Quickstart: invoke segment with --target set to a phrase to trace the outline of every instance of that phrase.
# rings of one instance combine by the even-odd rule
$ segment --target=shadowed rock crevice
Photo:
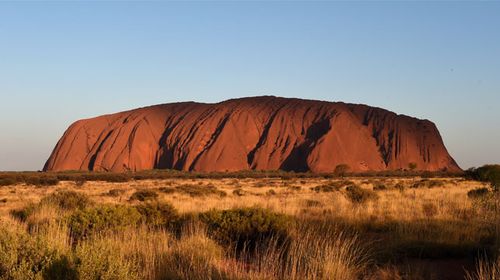
[[[108,133],[104,138],[97,148],[95,153],[91,156],[88,166],[88,170],[93,171],[95,166],[95,162],[99,153],[102,149],[103,146],[106,142],[113,132],[113,130],[112,130],[108,132]]]
[[[280,168],[281,169],[287,171],[302,172],[306,172],[311,169],[308,164],[307,161],[310,152],[314,147],[319,139],[321,139],[324,135],[328,133],[331,128],[329,119],[323,119],[319,121],[312,124],[307,130],[306,135],[304,141],[300,144],[295,146],[288,157],[284,161]]]
[[[261,135],[257,144],[250,152],[247,156],[247,160],[248,166],[254,167],[254,162],[255,154],[258,150],[265,143],[268,138],[268,135],[271,128],[276,117],[280,111],[284,106],[281,106],[281,107],[274,111],[264,127],[264,129]]]

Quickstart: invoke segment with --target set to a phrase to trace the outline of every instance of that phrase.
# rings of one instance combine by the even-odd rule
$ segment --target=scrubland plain
[[[500,219],[498,197],[488,184],[456,177],[444,178],[398,177],[276,178],[185,178],[134,180],[123,182],[87,181],[61,181],[37,186],[24,183],[0,187],[0,277],[4,279],[385,279],[500,279],[500,261],[495,261],[498,254]]]

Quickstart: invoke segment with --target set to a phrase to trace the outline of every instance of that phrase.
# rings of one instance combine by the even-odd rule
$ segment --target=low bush
[[[492,186],[495,191],[498,191],[500,188],[500,165],[484,165],[484,166],[477,168],[472,168],[466,171],[465,173],[468,178],[485,182],[489,182]]]
[[[42,198],[40,202],[36,204],[32,203],[29,204],[20,209],[14,209],[10,211],[11,216],[22,222],[28,222],[29,228],[35,225],[39,226],[48,221],[42,221],[42,223],[33,223],[33,220],[29,221],[31,216],[37,214],[38,217],[34,220],[40,219],[40,214],[45,218],[49,215],[53,214],[59,209],[66,211],[82,210],[95,204],[88,196],[72,191],[61,190],[63,191],[58,191]],[[53,209],[51,213],[49,209]]]
[[[82,210],[78,210],[69,217],[68,222],[72,238],[77,241],[98,233],[103,233],[123,229],[129,226],[137,225],[141,220],[141,214],[136,208],[119,205],[109,206],[105,205],[94,208],[87,208]]]
[[[144,202],[145,201],[155,200],[158,198],[158,194],[153,190],[139,190],[135,192],[134,192],[130,198],[130,199],[128,200],[133,201],[135,200]]]
[[[241,189],[239,188],[232,191],[233,195],[237,196],[241,196],[245,195],[245,192]]]
[[[36,204],[28,204],[28,205],[20,209],[14,209],[10,211],[10,215],[16,219],[22,222],[25,222],[30,215],[36,210],[37,206]]]
[[[282,214],[275,213],[267,209],[259,208],[244,208],[225,210],[213,210],[200,214],[200,220],[206,224],[208,228],[209,235],[222,244],[226,244],[234,245],[238,251],[246,248],[250,250],[254,249],[259,245],[265,246],[266,242],[272,238],[282,241],[287,237],[289,229],[293,221],[290,217]]]
[[[177,210],[169,203],[149,203],[136,206],[137,211],[141,214],[141,222],[150,226],[168,228],[173,222],[177,221],[179,216]]]
[[[219,190],[214,186],[210,184],[208,185],[202,186],[204,185],[198,185],[186,184],[184,185],[176,186],[175,189],[178,192],[186,194],[192,197],[206,196],[211,195],[216,195],[221,197],[225,197],[227,195],[226,192]]]
[[[490,193],[489,189],[485,187],[484,187],[476,189],[472,190],[471,190],[467,192],[467,196],[471,199],[481,199],[487,197]]]
[[[62,257],[56,251],[50,248],[47,241],[39,236],[34,237],[22,231],[7,227],[2,226],[0,229],[0,279],[75,279],[70,266],[60,267],[56,270],[53,268],[61,261]]]
[[[159,188],[159,192],[160,191],[167,194],[179,193],[188,195],[192,197],[201,197],[205,196],[214,195],[221,197],[227,196],[227,193],[221,190],[218,190],[215,186],[210,184],[206,185],[197,184],[184,184],[174,187],[163,187]]]
[[[320,192],[331,192],[338,191],[339,189],[338,187],[326,184],[324,185],[319,185],[315,187],[311,188],[311,190],[319,193]]]
[[[273,196],[277,194],[275,190],[273,189],[271,189],[267,191],[266,194],[266,195]]]
[[[372,190],[364,189],[358,186],[355,185],[347,187],[346,192],[347,197],[351,202],[356,203],[365,203],[365,202],[378,199],[378,195],[373,191]]]
[[[403,192],[406,188],[406,186],[402,183],[398,183],[394,185],[394,188],[400,191],[401,192]]]
[[[219,270],[217,265],[223,260],[225,250],[211,239],[203,235],[197,234],[189,236],[185,236],[175,243],[170,253],[163,259],[164,274],[161,279],[187,279],[198,280],[211,279],[215,280],[232,279],[232,278],[225,276],[223,272]]]
[[[61,190],[53,193],[45,197],[40,201],[39,205],[45,204],[49,204],[54,205],[64,210],[70,210],[83,209],[94,204],[91,200],[87,195],[73,191]]]
[[[103,239],[96,239],[78,244],[75,250],[75,256],[77,264],[76,269],[77,279],[107,279],[111,280],[128,279],[132,280],[136,279],[140,279],[139,274],[139,269],[138,264],[123,257],[120,253],[120,248],[107,240]]]
[[[158,190],[163,193],[170,194],[171,194],[175,193],[175,189],[171,187],[160,187]]]
[[[347,180],[342,180],[340,181],[330,181],[324,184],[311,188],[313,191],[320,192],[331,192],[338,191],[344,187],[355,185],[355,183],[351,181]]]
[[[80,188],[84,186],[86,182],[85,180],[77,180],[73,183],[75,183],[75,186]]]
[[[59,183],[59,179],[57,177],[39,176],[31,176],[26,178],[25,179],[25,183],[29,185],[42,186],[51,186],[56,185]]]
[[[424,187],[428,188],[441,187],[445,185],[444,181],[439,180],[423,179],[419,181],[414,183],[411,187],[412,188],[420,188]]]
[[[17,180],[16,180],[12,178],[0,178],[0,186],[8,186],[17,184]]]
[[[373,190],[377,191],[381,191],[386,190],[388,189],[386,185],[381,182],[375,182],[373,185]]]
[[[127,191],[123,189],[112,189],[108,191],[105,195],[107,196],[114,197],[118,197],[122,195]]]
[[[253,187],[258,188],[266,187],[266,186],[270,185],[270,182],[266,182],[258,181],[260,182],[256,182],[253,186]]]
[[[101,181],[118,183],[123,182],[127,182],[131,180],[131,176],[130,174],[120,173],[93,173],[89,174],[85,175],[87,176],[83,176],[83,179],[89,181]],[[80,179],[82,178],[77,178]]]

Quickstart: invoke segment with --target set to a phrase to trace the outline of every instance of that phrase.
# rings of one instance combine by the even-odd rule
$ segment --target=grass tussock
[[[479,260],[476,266],[476,271],[472,272],[468,272],[466,278],[468,280],[499,280],[500,278],[500,257],[495,261],[488,261],[488,259],[487,258],[483,258]]]
[[[356,185],[353,185],[346,188],[346,195],[349,200],[354,203],[359,204],[379,199],[378,198],[378,194],[373,191],[368,189],[364,189]]]

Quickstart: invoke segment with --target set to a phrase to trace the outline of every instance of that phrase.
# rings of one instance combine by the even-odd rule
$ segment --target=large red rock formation
[[[252,169],[261,170],[273,170],[278,169],[299,171],[332,172],[339,164],[348,164],[352,171],[375,171],[407,169],[410,163],[416,163],[419,170],[443,170],[456,171],[460,169],[446,149],[435,125],[431,122],[397,114],[382,109],[361,105],[263,96],[230,100],[215,104],[206,104],[190,102],[159,105],[78,121],[71,125],[60,140],[45,165],[44,170],[53,171],[72,170],[119,171],[161,168],[195,171],[231,171]]]

